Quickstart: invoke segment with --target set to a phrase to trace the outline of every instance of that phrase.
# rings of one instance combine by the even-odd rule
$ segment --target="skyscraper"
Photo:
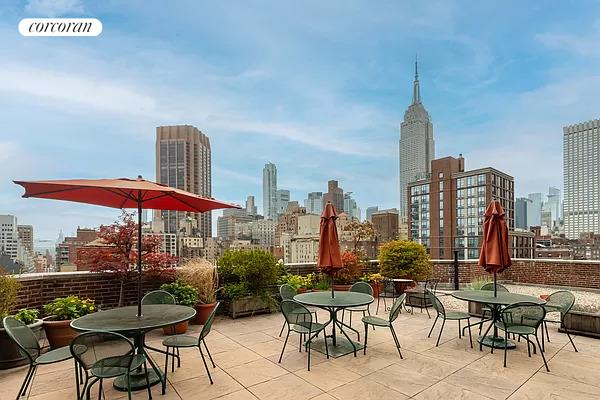
[[[306,209],[307,213],[312,214],[321,215],[323,208],[323,192],[309,192],[307,199],[304,200],[304,205]]]
[[[552,228],[557,225],[562,217],[560,210],[561,209],[560,204],[561,204],[560,197],[560,189],[553,187],[549,187],[548,191],[547,200],[545,207],[551,214],[551,224],[548,228]]]
[[[530,193],[527,197],[531,201],[527,203],[527,224],[529,227],[534,226],[541,226],[542,202],[542,193]]]
[[[288,204],[290,201],[290,191],[288,190],[282,189],[278,189],[276,192],[276,212],[277,216],[278,216],[286,211]]]
[[[360,209],[355,201],[352,197],[352,192],[345,192],[344,195],[344,210],[348,216],[349,220],[353,220],[360,221],[361,217],[360,213]]]
[[[209,138],[195,127],[188,125],[179,125],[175,126],[161,126],[156,128],[156,178],[159,183],[180,189],[206,197],[211,197],[211,150]],[[212,237],[212,220],[210,212],[202,213],[193,213],[170,211],[161,211],[154,215],[162,217],[165,226],[164,233],[172,233],[203,237]],[[193,232],[180,232],[180,221],[189,216],[193,221]]]
[[[263,169],[263,214],[266,219],[271,219],[275,220],[277,216],[277,169],[275,164],[268,162]]]
[[[371,206],[366,209],[366,220],[370,222],[372,222],[372,215],[379,210],[378,206]]]
[[[328,203],[326,202],[331,202],[334,206],[338,215],[344,211],[344,194],[343,189],[338,186],[338,181],[334,180],[330,180],[328,183],[328,192],[323,195],[323,207]]]
[[[429,115],[421,101],[418,74],[418,65],[415,60],[415,78],[413,86],[413,98],[412,103],[406,111],[400,129],[399,155],[400,175],[400,218],[406,221],[407,213],[407,189],[408,183],[421,179],[428,179],[431,169],[431,162],[434,158],[434,150],[433,127]]]
[[[255,204],[255,197],[253,196],[248,196],[246,202],[246,207],[245,207],[247,215],[257,215],[257,208]]]
[[[528,229],[529,227],[527,221],[527,212],[528,204],[532,201],[527,198],[521,197],[516,199],[515,204],[515,228],[522,229]]]
[[[565,236],[569,239],[577,239],[581,233],[591,232],[600,233],[600,119],[599,119],[564,127],[563,150],[564,210]]]

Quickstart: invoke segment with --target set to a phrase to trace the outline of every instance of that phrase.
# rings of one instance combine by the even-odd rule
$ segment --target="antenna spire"
[[[417,55],[415,55],[415,77],[413,89],[413,103],[411,104],[419,104],[421,103],[420,94],[420,89],[418,75],[418,62]]]

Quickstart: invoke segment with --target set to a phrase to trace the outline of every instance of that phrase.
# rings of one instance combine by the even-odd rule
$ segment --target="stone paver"
[[[470,348],[468,338],[458,339],[456,324],[447,324],[438,347],[434,346],[438,331],[426,338],[433,320],[418,311],[414,315],[402,313],[395,324],[405,359],[400,359],[388,328],[369,332],[369,345],[366,356],[361,351],[356,358],[350,355],[336,359],[329,359],[314,350],[311,355],[311,371],[307,371],[307,353],[298,351],[298,334],[291,334],[282,362],[278,363],[285,336],[278,337],[283,320],[280,314],[260,315],[236,320],[220,317],[215,321],[213,331],[206,339],[217,367],[211,370],[215,385],[210,385],[198,349],[181,349],[182,366],[168,375],[167,395],[161,396],[159,385],[152,388],[153,398],[167,400],[218,399],[224,400],[275,399],[313,400],[374,399],[465,399],[469,400],[494,399],[600,399],[600,384],[596,375],[600,367],[600,340],[574,336],[579,352],[575,353],[565,335],[558,332],[556,325],[549,326],[552,343],[547,344],[547,355],[551,373],[546,373],[539,353],[528,357],[526,343],[522,341],[508,355],[508,368],[503,368],[503,351],[491,353],[487,347],[481,353],[476,343],[477,330],[473,329],[474,349]],[[28,397],[33,400],[66,400],[75,398],[73,363],[69,361],[53,365],[39,367]],[[27,369],[22,367],[0,372],[0,381],[3,389],[0,398],[14,399]],[[127,395],[112,388],[112,383],[108,379],[104,386],[106,399],[124,399]],[[154,331],[146,339],[154,347],[161,348],[162,332]],[[164,355],[152,352],[152,356],[160,368],[164,368]],[[134,393],[133,399],[147,399],[146,390]],[[192,325],[188,334],[196,335],[200,328]],[[361,329],[360,321],[357,317],[352,324]],[[327,314],[319,313],[319,320],[325,320]],[[97,388],[92,391],[93,398],[98,396]]]

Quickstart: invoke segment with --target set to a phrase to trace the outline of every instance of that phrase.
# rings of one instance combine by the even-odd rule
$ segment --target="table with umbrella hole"
[[[324,326],[332,325],[332,334],[312,341],[311,348],[318,351],[326,355],[325,339],[329,348],[329,356],[335,358],[352,353],[356,356],[358,350],[362,349],[363,345],[350,339],[345,330],[348,329],[354,331],[359,337],[359,332],[355,329],[339,320],[336,313],[346,308],[357,307],[370,304],[374,301],[374,297],[370,295],[362,293],[341,291],[329,292],[331,291],[319,291],[315,292],[309,292],[296,295],[293,300],[304,305],[320,308],[329,312],[330,316],[329,320]],[[338,329],[344,336],[338,336],[336,332]]]
[[[137,306],[122,307],[101,311],[86,315],[72,321],[70,326],[79,331],[92,331],[99,330],[115,332],[128,336],[133,336],[137,354],[145,354],[153,370],[148,370],[148,377],[151,386],[163,380],[164,375],[144,349],[144,339],[147,332],[159,328],[172,325],[192,319],[196,313],[195,309],[190,307],[172,304],[161,304],[159,305],[143,305],[141,317],[137,315]],[[139,390],[147,388],[145,373],[141,369],[131,376],[131,390]],[[127,391],[126,377],[120,377],[114,380],[114,388],[123,391]]]
[[[492,347],[502,349],[512,349],[516,347],[515,343],[509,340],[507,341],[502,337],[498,336],[497,331],[496,322],[501,321],[501,311],[502,307],[515,303],[526,302],[542,305],[546,303],[546,301],[537,297],[514,293],[506,292],[498,292],[494,296],[494,291],[482,290],[467,290],[453,292],[451,295],[456,298],[462,300],[480,303],[489,307],[491,311],[491,318],[471,324],[463,328],[463,330],[478,325],[483,322],[491,322],[484,334],[478,340],[480,344],[480,350],[482,350],[482,346]],[[493,335],[487,335],[492,326],[494,327]]]

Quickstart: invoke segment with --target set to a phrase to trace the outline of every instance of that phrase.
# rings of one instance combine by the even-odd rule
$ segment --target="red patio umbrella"
[[[329,201],[322,213],[320,223],[320,228],[319,249],[317,265],[321,271],[331,276],[331,283],[332,297],[334,297],[333,282],[333,277],[336,271],[343,267],[336,223],[337,216],[335,208]]]
[[[128,208],[136,208],[138,212],[138,254],[137,258],[138,280],[138,316],[141,316],[141,279],[142,269],[141,265],[142,209],[151,209],[196,212],[206,212],[214,209],[231,208],[241,208],[236,205],[223,202],[153,182],[145,180],[139,175],[137,180],[125,178],[113,179],[46,180],[42,181],[13,181],[26,189],[22,197],[27,198],[31,197],[70,201],[104,206],[123,209]]]
[[[487,272],[494,274],[494,297],[497,293],[496,286],[496,278],[497,274],[503,271],[511,265],[511,260],[509,252],[509,241],[508,230],[505,218],[505,213],[499,201],[494,199],[488,206],[484,215],[483,233],[483,237],[480,250],[479,265],[484,267]]]

